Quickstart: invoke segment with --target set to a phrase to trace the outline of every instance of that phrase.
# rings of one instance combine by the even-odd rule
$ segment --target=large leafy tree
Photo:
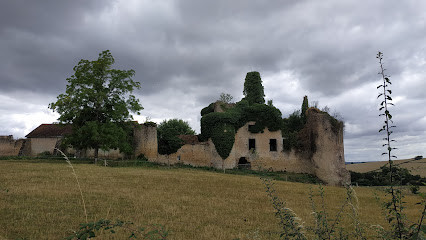
[[[183,141],[177,136],[182,135],[194,135],[195,131],[189,126],[188,122],[184,121],[180,119],[172,119],[168,120],[165,120],[157,126],[158,146],[158,151],[160,154],[164,154],[168,155],[174,153],[183,145]]]
[[[64,143],[72,145],[75,149],[84,149],[93,148],[95,151],[95,161],[97,160],[99,149],[107,150],[110,149],[120,149],[121,152],[128,153],[132,153],[131,134],[131,124],[132,117],[131,113],[139,114],[143,108],[139,102],[132,93],[136,89],[140,89],[140,83],[131,79],[135,75],[135,70],[121,70],[113,69],[114,59],[109,50],[101,52],[97,60],[91,61],[82,59],[73,69],[75,72],[71,77],[67,78],[68,83],[65,93],[59,95],[56,102],[49,104],[49,108],[60,113],[59,122],[67,124],[72,124],[73,130],[72,134],[65,137]]]

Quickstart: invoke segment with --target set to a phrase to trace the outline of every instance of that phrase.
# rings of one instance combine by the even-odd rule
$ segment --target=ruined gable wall
[[[12,135],[8,135],[10,136],[0,136],[0,156],[18,156],[20,150],[25,140],[23,139],[14,140]]]
[[[232,150],[230,156],[234,155],[233,156],[237,165],[240,157],[245,157],[250,162],[258,158],[273,159],[277,159],[281,157],[281,153],[283,149],[282,138],[281,131],[277,131],[271,132],[266,128],[260,133],[251,133],[248,126],[256,124],[254,122],[247,123],[237,131],[235,138],[234,148]],[[277,144],[277,151],[270,151],[270,139],[275,139]],[[249,139],[255,139],[255,150],[249,150]]]
[[[308,123],[311,123],[312,131],[314,131],[316,136],[315,142],[316,150],[312,155],[311,159],[315,166],[315,175],[322,180],[331,185],[342,185],[350,183],[350,173],[346,170],[344,155],[343,132],[343,125],[341,125],[337,128],[331,124],[330,117],[323,113],[311,113],[308,114]]]
[[[31,147],[30,156],[35,156],[39,155],[39,154],[47,151],[53,154],[54,149],[57,143],[57,142],[61,140],[61,137],[54,137],[50,138],[31,138],[30,144],[31,142]]]
[[[270,132],[266,127],[262,133],[252,133],[248,130],[249,126],[255,122],[249,122],[237,131],[234,147],[230,155],[235,163],[236,167],[241,156],[244,157],[251,163],[251,167],[253,170],[264,169],[270,169],[274,171],[287,171],[299,173],[305,173],[314,174],[314,170],[310,161],[308,161],[297,154],[295,150],[288,152],[283,152],[283,140],[281,131]],[[270,151],[270,139],[276,139],[277,143],[277,151]],[[249,139],[255,139],[256,145],[256,151],[249,151]]]

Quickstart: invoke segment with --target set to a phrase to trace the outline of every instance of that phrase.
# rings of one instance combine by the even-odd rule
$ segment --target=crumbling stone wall
[[[350,175],[345,166],[344,156],[343,135],[343,125],[332,124],[330,116],[314,109],[307,110],[307,122],[304,129],[301,131],[300,136],[304,137],[301,149],[293,149],[290,151],[283,151],[283,143],[281,131],[270,132],[266,127],[263,132],[253,134],[247,129],[255,122],[250,122],[238,130],[235,136],[235,142],[229,155],[224,162],[217,152],[213,143],[210,138],[207,142],[195,144],[187,144],[183,146],[174,154],[168,156],[164,155],[157,155],[157,157],[148,160],[168,164],[182,163],[194,166],[205,166],[229,169],[237,167],[240,158],[244,158],[250,163],[253,170],[260,169],[270,169],[274,171],[286,171],[300,173],[306,173],[315,175],[327,184],[332,185],[342,185],[350,183]],[[270,144],[270,139],[276,139],[276,151],[271,151]],[[249,149],[249,139],[254,139],[256,146],[254,151]]]
[[[21,149],[25,141],[25,139],[21,139],[15,140],[13,139],[13,135],[8,135],[10,136],[0,136],[0,156],[18,156]]]
[[[140,154],[144,154],[148,159],[152,159],[157,158],[158,153],[158,151],[157,128],[153,126],[147,126],[143,124],[137,126],[134,130],[134,153],[135,157],[139,156]]]
[[[194,144],[186,144],[181,147],[176,153],[168,155],[158,155],[157,159],[154,160],[157,162],[167,164],[175,164],[179,163],[199,167],[204,166],[211,167],[215,167],[220,168],[216,163],[216,167],[214,163],[218,161],[220,157],[216,151],[210,139],[208,142],[202,142]]]
[[[314,141],[315,146],[315,151],[312,155],[311,160],[315,168],[315,174],[318,178],[331,185],[342,185],[350,183],[350,174],[345,165],[344,155],[343,132],[343,124],[338,123],[332,124],[329,116],[325,113],[309,113],[307,116],[310,130],[314,132],[316,137]]]
[[[98,158],[101,159],[121,159],[125,157],[118,149],[111,149],[106,151],[101,149],[99,149],[98,154]],[[68,154],[72,154],[78,157],[89,158],[94,158],[95,156],[95,150],[93,149],[80,150],[76,150],[72,148],[67,148],[66,153]]]

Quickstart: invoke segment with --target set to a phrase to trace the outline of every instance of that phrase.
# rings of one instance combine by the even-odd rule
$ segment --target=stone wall
[[[228,157],[223,161],[217,152],[213,143],[210,138],[207,142],[195,144],[187,144],[183,146],[174,154],[168,156],[164,155],[158,155],[154,158],[148,160],[168,164],[173,164],[180,163],[195,166],[203,166],[229,169],[237,167],[240,159],[244,158],[251,166],[252,170],[263,169],[270,169],[274,171],[286,171],[298,173],[306,173],[315,175],[327,184],[332,185],[343,185],[350,182],[350,175],[345,166],[344,156],[343,135],[343,126],[340,124],[332,126],[330,115],[312,109],[306,113],[308,115],[306,127],[301,131],[304,147],[301,149],[293,149],[290,151],[283,151],[283,143],[281,131],[270,132],[267,128],[261,133],[252,133],[247,129],[255,122],[249,122],[236,132],[234,145]],[[255,140],[255,149],[249,150],[249,139]],[[269,145],[271,139],[276,139],[276,150]]]
[[[57,144],[61,139],[61,137],[52,137],[50,138],[31,138],[31,141],[29,142],[30,146],[30,156],[34,157],[44,152],[48,152],[52,154],[53,154],[55,147]]]
[[[98,158],[101,159],[121,159],[125,157],[118,149],[111,149],[106,151],[101,149],[99,149],[98,152]],[[90,158],[94,158],[95,156],[95,150],[93,149],[89,149],[85,150],[77,151],[71,148],[67,148],[67,153],[70,153],[75,155],[78,157]]]
[[[307,114],[307,123],[305,127],[300,133],[303,140],[303,148],[289,151],[283,151],[283,141],[281,131],[270,132],[267,128],[260,133],[251,133],[248,128],[255,122],[250,122],[237,130],[234,145],[228,157],[224,161],[219,155],[211,139],[206,142],[187,144],[183,145],[176,153],[167,156],[158,154],[157,131],[156,127],[140,125],[134,129],[134,157],[144,154],[150,161],[168,164],[180,163],[195,166],[201,166],[230,169],[238,167],[240,160],[245,160],[253,170],[262,169],[270,169],[274,171],[284,171],[313,174],[326,183],[332,185],[342,185],[350,182],[350,176],[345,167],[343,139],[343,125],[332,124],[330,116],[315,109],[308,109]],[[31,156],[35,156],[46,151],[52,153],[62,138],[34,138],[14,141],[12,136],[2,136],[0,140],[0,155],[8,155],[17,156],[20,150]],[[119,159],[125,157],[117,150],[99,151],[99,158]],[[66,152],[85,157],[94,157],[94,150],[78,151],[68,148]],[[250,138],[255,141],[255,149],[249,149]],[[271,148],[271,140],[277,145]]]
[[[350,183],[350,174],[345,165],[344,155],[343,134],[343,125],[332,126],[329,115],[322,113],[308,114],[308,122],[312,123],[311,129],[316,132],[315,147],[316,151],[312,154],[312,161],[315,167],[315,175],[320,179],[331,185],[342,185],[346,183]]]
[[[278,159],[282,160],[282,153],[283,147],[282,136],[281,131],[276,131],[272,132],[265,128],[262,133],[251,133],[249,130],[250,125],[254,125],[256,122],[249,122],[238,130],[235,136],[235,141],[234,146],[228,158],[232,158],[229,160],[234,163],[231,167],[236,167],[238,163],[241,158],[245,158],[248,162],[253,163],[257,162],[257,166],[260,167],[260,160],[278,160]],[[271,152],[270,145],[270,141],[271,139],[275,140],[276,144],[276,150]],[[249,147],[249,142],[251,138],[254,142],[255,148],[250,150]],[[270,168],[265,166],[261,168]]]
[[[10,136],[0,136],[0,156],[18,156],[21,148],[23,145],[25,141],[25,139],[22,139],[14,140],[12,135],[8,135]]]
[[[157,131],[156,127],[148,126],[142,124],[137,126],[134,130],[134,154],[137,158],[140,154],[144,154],[146,158],[157,158],[158,145],[157,136]]]

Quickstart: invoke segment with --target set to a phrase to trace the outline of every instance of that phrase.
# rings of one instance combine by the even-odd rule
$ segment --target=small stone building
[[[64,135],[71,133],[72,129],[72,125],[48,124],[42,124],[25,136],[27,139],[25,145],[27,146],[26,155],[32,156],[36,156],[43,153],[47,153],[54,154],[55,152],[55,148],[59,148],[61,144],[62,139]]]
[[[25,136],[27,139],[23,140],[25,148],[23,155],[35,157],[45,153],[56,154],[56,149],[61,149],[62,145],[61,145],[63,137],[68,134],[72,133],[72,125],[52,124],[42,124]],[[134,130],[134,155],[137,156],[143,154],[149,158],[155,158],[157,155],[156,127],[149,127],[142,124],[136,126]],[[99,158],[114,159],[120,159],[126,157],[117,149],[112,149],[105,151],[100,149],[98,154]],[[62,149],[62,150],[69,154],[72,154],[78,157],[87,157],[89,158],[94,157],[94,149],[78,150],[72,148]],[[15,153],[10,155],[16,155]]]

